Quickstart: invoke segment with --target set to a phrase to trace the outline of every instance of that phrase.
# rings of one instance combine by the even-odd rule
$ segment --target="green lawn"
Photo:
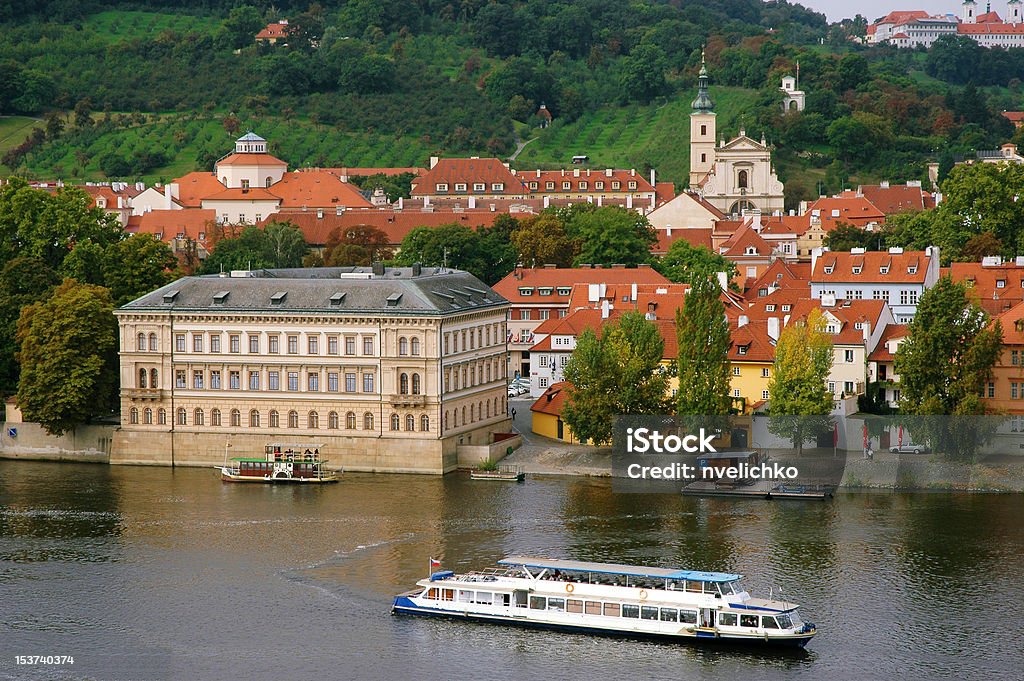
[[[89,16],[83,24],[83,29],[95,36],[114,42],[131,39],[153,39],[163,32],[170,30],[183,34],[190,32],[210,33],[221,23],[213,18],[179,14],[170,14],[140,11],[117,11],[100,12]]]
[[[26,139],[33,127],[37,125],[41,126],[42,122],[32,118],[20,116],[5,116],[0,118],[0,157],[10,149],[17,146]],[[10,174],[10,169],[0,164],[0,174]]]
[[[539,138],[524,149],[515,163],[516,168],[522,170],[538,167],[564,167],[573,155],[587,154],[592,167],[641,168],[647,164],[657,169],[659,180],[685,182],[689,171],[689,118],[692,93],[686,93],[660,106],[608,106],[586,114],[569,125],[554,124],[548,130],[532,132]],[[730,138],[738,133],[743,114],[755,96],[755,91],[742,88],[712,87],[711,93],[716,105],[718,131]]]

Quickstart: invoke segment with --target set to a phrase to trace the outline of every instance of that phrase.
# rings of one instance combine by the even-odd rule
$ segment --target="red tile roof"
[[[857,191],[886,216],[899,213],[922,210],[934,206],[934,197],[917,186],[899,185],[861,185]],[[849,190],[840,196],[846,196],[853,193]]]
[[[518,268],[493,286],[494,290],[513,303],[558,306],[568,304],[570,295],[559,296],[558,288],[570,288],[577,284],[670,284],[669,280],[650,267],[630,268],[603,268],[599,267],[557,268],[538,267],[540,268]],[[539,296],[538,287],[552,287],[552,293],[548,296]],[[525,296],[518,292],[520,288],[532,288],[532,295]]]
[[[674,183],[670,182],[657,182],[655,186],[656,198],[656,202],[659,206],[672,200],[676,195]]]
[[[893,11],[875,23],[875,25],[888,24],[900,25],[908,22],[914,19],[919,19],[928,18],[929,14],[922,10],[915,10],[911,11]]]
[[[829,313],[840,321],[842,325],[836,334],[832,335],[833,342],[838,345],[865,345],[864,331],[855,327],[856,323],[867,322],[872,330],[876,328],[886,304],[884,300],[844,300],[833,306],[822,306],[820,300],[804,300],[794,307],[790,321],[806,318],[813,310],[817,309],[824,313]]]
[[[655,230],[659,241],[650,249],[654,255],[664,255],[676,241],[683,240],[687,242],[692,246],[702,246],[712,251],[712,238],[713,228],[695,228],[689,229]]]
[[[569,335],[577,337],[586,329],[593,330],[599,337],[607,324],[615,323],[623,312],[615,309],[604,319],[600,309],[582,308],[570,312],[566,317],[555,320],[547,320],[534,330],[534,334],[549,334],[548,338],[554,335]],[[678,355],[678,343],[674,318],[652,320],[663,341],[663,359],[675,359]],[[549,341],[545,346],[543,339],[532,347],[531,351],[550,351],[552,347]]]
[[[970,286],[972,295],[989,315],[998,315],[1008,310],[1024,300],[1024,266],[1019,266],[1011,261],[995,266],[984,266],[980,263],[953,263],[947,270],[954,281],[965,282]]]
[[[908,325],[898,324],[890,324],[885,327],[874,351],[869,355],[868,359],[872,361],[883,362],[891,362],[895,360],[895,354],[888,349],[888,342],[904,338],[909,334]]]
[[[185,236],[205,246],[207,240],[211,235],[212,227],[215,223],[216,217],[215,211],[198,209],[182,209],[180,210],[153,210],[140,216],[133,216],[129,219],[126,231],[130,233],[146,233],[157,235],[165,242],[169,242],[179,236]]]
[[[571,383],[563,381],[550,385],[540,397],[535,401],[531,407],[531,411],[541,413],[557,416],[562,414],[569,391],[572,387]]]
[[[1002,20],[996,11],[988,11],[988,12],[981,14],[976,17],[976,23],[1002,23]]]
[[[603,300],[607,300],[611,309],[618,313],[630,310],[638,310],[645,313],[652,312],[660,319],[673,319],[676,310],[684,306],[686,293],[690,288],[690,284],[636,284],[636,299],[633,298],[633,284],[612,284],[606,286],[604,296],[596,301],[590,300],[590,293],[588,284],[579,284],[573,286],[568,309],[573,310],[584,308],[600,309]],[[535,333],[541,333],[539,326]]]
[[[643,175],[632,170],[618,169],[598,170],[584,169],[558,170],[546,170],[514,171],[520,182],[528,188],[531,193],[542,195],[548,193],[584,193],[593,194],[635,192],[654,193],[655,189]],[[554,182],[554,189],[546,189],[546,182]],[[563,182],[571,182],[571,189],[563,189]],[[619,182],[619,189],[612,189],[612,182]],[[630,182],[635,182],[637,186],[633,189],[628,188]],[[596,187],[597,181],[603,183],[601,190]],[[585,188],[580,188],[581,181],[587,184]],[[532,183],[536,183],[536,189],[532,189]]]
[[[778,258],[753,282],[750,292],[751,299],[756,298],[760,289],[769,287],[773,285],[781,289],[795,289],[799,291],[807,291],[809,297],[810,263],[804,262],[788,262]]]
[[[810,280],[812,283],[847,282],[924,283],[928,268],[929,258],[924,251],[909,251],[899,254],[895,254],[882,251],[871,251],[861,254],[826,251],[817,258]],[[853,272],[858,266],[861,270],[857,275]],[[911,275],[910,267],[916,267],[916,271]],[[887,273],[882,273],[883,266],[888,268]]]
[[[864,226],[872,222],[884,222],[885,214],[869,200],[862,196],[844,196],[820,198],[808,205],[808,211],[819,210],[823,228],[826,221],[843,222],[857,226]]]
[[[524,193],[522,179],[518,178],[498,158],[441,158],[436,165],[414,181],[412,187],[412,196],[433,195],[437,193],[436,184],[448,184],[447,194],[455,194],[455,183],[467,184],[467,191],[458,193],[467,195],[478,194],[492,194],[492,184],[499,183],[503,185],[503,193],[515,195]],[[473,192],[473,183],[486,183],[484,192]]]
[[[251,153],[232,153],[216,162],[216,166],[227,165],[231,165],[243,167],[254,166],[287,166],[287,163],[269,154]]]
[[[743,225],[724,243],[719,248],[719,252],[727,258],[733,258],[752,257],[747,251],[752,248],[757,256],[766,257],[773,253],[773,247],[769,244],[754,230],[749,223]]]
[[[1003,345],[1024,345],[1024,303],[1019,303],[1008,310],[998,315],[993,321],[993,324],[997,318],[1001,323],[1003,334]]]
[[[256,40],[277,39],[286,37],[289,27],[287,23],[273,22],[269,24],[256,35]]]
[[[728,355],[729,360],[733,362],[773,362],[775,357],[775,347],[768,334],[767,321],[752,321],[740,327],[733,327],[731,331],[732,342]]]
[[[281,198],[281,208],[333,208],[340,206],[348,208],[368,208],[373,205],[364,198],[356,186],[340,180],[337,176],[324,171],[314,172],[290,172],[283,175],[281,181],[272,185],[268,191]]]
[[[272,190],[259,187],[243,188],[225,188],[221,185],[220,191],[214,193],[203,197],[203,200],[213,200],[258,201],[267,201],[280,202],[280,197],[270,191]]]
[[[410,173],[417,176],[421,176],[427,172],[426,168],[417,167],[328,167],[326,168],[306,168],[298,169],[299,172],[316,172],[323,171],[341,177],[365,176],[377,175],[394,176],[406,173]]]
[[[1024,24],[1009,24],[988,22],[986,23],[966,24],[962,23],[958,24],[957,29],[958,34],[967,35],[986,35],[990,34],[1011,35],[1024,35]]]
[[[1001,113],[1007,119],[1016,124],[1024,123],[1024,112],[1018,111],[1005,111]]]
[[[410,231],[420,226],[433,227],[455,223],[476,229],[492,225],[497,214],[489,211],[445,212],[403,212],[388,210],[365,209],[361,210],[346,210],[341,215],[325,211],[322,218],[318,218],[316,210],[304,211],[280,211],[265,218],[260,225],[275,221],[290,221],[302,230],[307,243],[317,246],[324,245],[332,231],[337,228],[346,228],[365,225],[377,228],[387,234],[390,245],[398,245]]]
[[[222,191],[226,188],[213,173],[197,171],[186,174],[174,181],[179,187],[178,201],[184,206],[197,208],[201,207],[201,199]]]

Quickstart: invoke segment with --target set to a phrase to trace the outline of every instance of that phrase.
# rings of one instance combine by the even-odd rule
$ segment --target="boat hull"
[[[222,482],[243,483],[284,484],[299,484],[299,485],[336,483],[340,481],[340,475],[336,473],[330,473],[318,478],[286,477],[252,476],[235,475],[231,473],[227,472],[223,469],[219,469],[221,473],[221,478]]]
[[[409,615],[467,621],[481,623],[500,624],[532,628],[594,635],[704,643],[782,648],[802,648],[815,636],[816,630],[805,634],[781,637],[741,636],[698,630],[691,633],[670,633],[580,625],[541,621],[518,617],[446,610],[419,606],[405,593],[395,598],[391,614]]]

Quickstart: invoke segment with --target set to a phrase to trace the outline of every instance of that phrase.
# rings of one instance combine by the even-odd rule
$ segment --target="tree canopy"
[[[215,273],[221,271],[271,268],[293,268],[302,266],[303,260],[309,250],[302,231],[290,222],[270,222],[264,229],[254,226],[244,227],[237,236],[228,234],[217,240],[212,252],[206,260],[202,269],[202,273]]]
[[[683,239],[677,239],[669,248],[668,252],[661,258],[655,261],[655,268],[669,280],[678,283],[691,283],[716,278],[718,272],[725,272],[730,281],[736,276],[737,270],[733,262],[701,245],[694,246]]]
[[[730,387],[730,364],[727,356],[732,342],[724,305],[721,300],[721,290],[714,279],[706,277],[693,280],[683,308],[676,313],[676,329],[679,351],[677,362],[678,386],[676,409],[678,415],[716,416],[729,414],[731,406]]]
[[[453,223],[436,227],[418,227],[410,231],[402,241],[396,264],[411,265],[418,262],[430,266],[442,266],[469,271],[490,286],[515,269],[515,251],[509,242],[507,235],[502,239],[501,228],[474,230],[463,225]]]

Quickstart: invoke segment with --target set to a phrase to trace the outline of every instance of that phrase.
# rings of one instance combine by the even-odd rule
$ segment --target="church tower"
[[[708,93],[708,77],[703,50],[698,82],[698,95],[692,103],[692,111],[690,115],[690,171],[689,184],[691,189],[695,189],[704,179],[714,166],[715,156],[716,115],[713,109],[714,104]]]
[[[968,24],[972,24],[976,23],[976,13],[977,3],[973,0],[963,0],[963,15],[961,18],[961,23]]]
[[[1008,0],[1007,7],[1007,15],[1006,23],[1017,24],[1022,23],[1022,19],[1021,0]]]

